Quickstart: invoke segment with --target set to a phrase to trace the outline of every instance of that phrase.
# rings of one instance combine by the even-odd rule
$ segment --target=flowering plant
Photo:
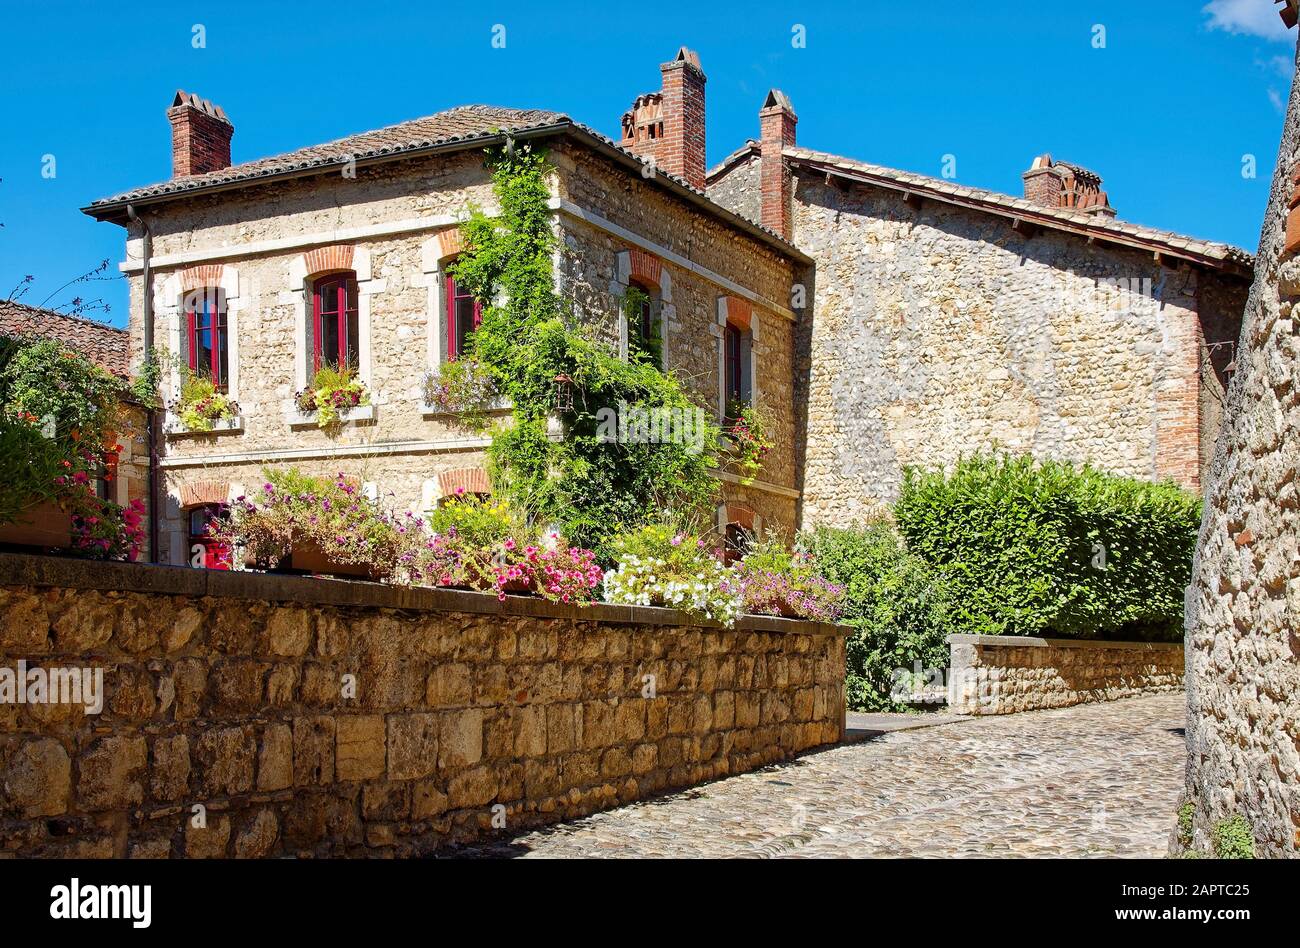
[[[523,591],[534,592],[551,601],[582,605],[591,602],[603,576],[592,551],[570,546],[554,532],[547,537],[550,546],[535,542],[521,542],[512,537],[505,540],[491,554],[490,565],[486,571],[500,599],[504,599],[506,591]]]
[[[482,362],[471,357],[441,363],[437,371],[429,370],[422,381],[423,404],[439,413],[456,416],[461,427],[476,431],[483,431],[488,426],[488,413],[497,403],[498,391],[490,373]]]
[[[144,505],[140,499],[132,500],[125,508],[109,500],[101,499],[88,491],[73,502],[72,525],[73,548],[95,558],[137,560],[144,544],[145,532],[143,523]]]
[[[341,413],[345,410],[369,403],[369,394],[364,384],[358,379],[350,365],[340,368],[330,365],[324,365],[316,372],[310,385],[295,396],[298,409],[305,414],[315,413],[318,427],[325,429],[336,427],[341,423]]]
[[[231,418],[238,414],[238,404],[224,393],[218,391],[212,380],[188,373],[182,385],[180,398],[170,408],[178,417],[185,428],[190,431],[212,431],[216,421]]]
[[[506,504],[487,500],[477,495],[468,493],[461,487],[428,515],[428,526],[434,534],[454,538],[456,546],[463,551],[484,550],[502,543],[518,529]]]
[[[604,575],[605,599],[611,603],[667,607],[681,610],[697,620],[712,620],[731,627],[740,611],[740,600],[729,581],[731,574],[703,539],[679,532],[669,525],[650,525],[615,539],[612,544],[618,565]]]
[[[845,590],[816,573],[811,556],[803,552],[790,553],[772,539],[758,542],[734,569],[733,586],[740,596],[747,613],[778,615],[828,622],[834,622],[842,613]]]
[[[762,467],[764,460],[773,446],[773,442],[766,432],[769,420],[765,412],[753,405],[733,406],[728,409],[728,420],[724,430],[731,443],[730,454],[739,471],[743,483],[751,483]]]
[[[365,496],[342,473],[332,480],[307,476],[292,468],[264,472],[265,481],[255,498],[240,496],[230,505],[228,518],[214,523],[213,537],[216,542],[243,549],[256,563],[274,565],[303,543],[313,543],[326,558],[336,563],[366,566],[374,577],[387,577],[399,568],[399,556],[410,544],[408,533],[420,527],[384,511],[376,501]]]

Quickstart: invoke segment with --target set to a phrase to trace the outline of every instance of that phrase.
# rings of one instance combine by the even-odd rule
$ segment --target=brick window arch
[[[481,468],[462,468],[441,472],[438,476],[439,497],[472,495],[487,496],[492,493],[490,482],[485,469]]]

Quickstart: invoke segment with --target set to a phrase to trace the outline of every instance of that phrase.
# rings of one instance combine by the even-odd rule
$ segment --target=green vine
[[[662,339],[660,333],[660,315],[653,310],[649,336],[642,333],[641,312],[644,305],[653,303],[651,296],[639,286],[630,285],[625,293],[623,300],[623,309],[628,329],[629,351],[630,358],[644,360],[656,367],[662,366]]]
[[[490,474],[499,493],[537,522],[556,525],[570,542],[594,549],[608,560],[610,539],[619,533],[670,516],[685,524],[705,521],[716,500],[719,485],[712,473],[720,429],[689,397],[679,380],[642,358],[625,362],[577,325],[567,301],[555,291],[552,258],[554,243],[546,153],[525,145],[490,151],[486,160],[502,210],[495,218],[474,210],[462,231],[467,249],[450,268],[454,277],[484,304],[481,324],[468,340],[474,356],[490,371],[496,387],[513,404],[514,424],[495,432],[489,451]],[[610,417],[655,410],[691,420],[693,437],[656,440],[610,436]]]

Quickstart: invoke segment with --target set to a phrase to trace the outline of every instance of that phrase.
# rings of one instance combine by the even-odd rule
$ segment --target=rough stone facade
[[[896,190],[834,182],[795,165],[791,240],[816,260],[809,290],[812,306],[795,374],[807,419],[802,468],[803,522],[847,525],[895,499],[905,465],[949,466],[964,454],[1000,449],[1099,465],[1116,473],[1154,479],[1171,478],[1199,490],[1207,443],[1215,435],[1234,340],[1247,286],[1244,279],[1158,259],[1147,251],[1116,247],[1052,229],[1014,229],[1004,217],[935,201],[905,201]],[[759,156],[730,163],[710,178],[710,196],[739,212],[752,215],[760,200]]]
[[[1120,642],[1011,636],[950,635],[951,657],[949,672],[948,705],[952,712],[976,715],[1004,714],[1069,706],[1085,703],[1177,691],[1183,687],[1184,657],[1181,643]]]
[[[1188,722],[1187,801],[1194,805],[1192,849],[1209,853],[1212,829],[1223,820],[1243,816],[1253,831],[1256,855],[1295,857],[1300,851],[1300,535],[1300,398],[1295,387],[1300,371],[1300,250],[1293,240],[1300,148],[1300,95],[1293,86],[1237,356],[1238,369],[1228,392],[1225,426],[1217,444],[1187,610]]]
[[[367,584],[0,555],[0,666],[103,668],[104,710],[95,716],[72,704],[0,704],[0,853],[26,856],[111,857],[334,855],[408,855],[429,851],[449,840],[508,834],[778,761],[843,737],[845,630],[835,626],[750,617],[733,629],[691,626],[668,610],[597,606],[584,611],[534,600]]]

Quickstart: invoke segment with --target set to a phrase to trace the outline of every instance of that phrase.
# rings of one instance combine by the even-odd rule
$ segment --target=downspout
[[[159,439],[157,434],[158,414],[154,405],[147,408],[147,441],[149,458],[148,477],[149,549],[149,562],[155,564],[159,563],[159,507],[158,502],[159,468],[158,447]],[[143,344],[144,356],[147,360],[153,357],[154,341],[154,321],[151,276],[152,241],[148,225],[136,212],[134,205],[128,205],[126,209],[129,220],[139,225],[142,233],[143,279]]]

